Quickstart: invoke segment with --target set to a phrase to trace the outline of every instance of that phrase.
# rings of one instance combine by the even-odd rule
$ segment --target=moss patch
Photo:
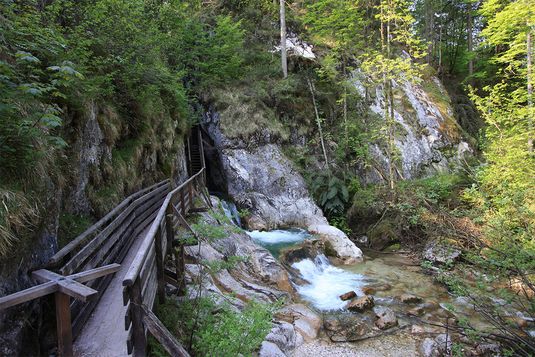
[[[214,91],[215,105],[221,116],[221,128],[227,137],[232,138],[239,138],[246,139],[252,137],[254,134],[261,133],[267,130],[270,135],[284,139],[288,138],[289,134],[277,117],[276,113],[265,105],[262,101],[258,100],[256,93],[250,91],[245,88],[238,87],[233,89],[218,90]]]
[[[62,213],[59,218],[58,245],[59,250],[76,237],[82,233],[94,223],[91,217],[86,215],[75,215],[67,213]]]

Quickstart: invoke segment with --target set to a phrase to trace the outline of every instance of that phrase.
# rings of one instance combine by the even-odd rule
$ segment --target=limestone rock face
[[[454,116],[454,112],[447,92],[437,77],[432,77],[421,83],[412,83],[408,81],[399,82],[393,81],[394,92],[398,92],[395,105],[394,116],[397,127],[395,141],[395,145],[400,154],[400,175],[405,179],[417,178],[450,171],[451,166],[459,165],[466,155],[471,155],[473,151],[463,137],[462,131]],[[384,91],[382,85],[366,89],[369,81],[362,72],[358,70],[353,75],[355,88],[364,97],[368,95],[373,101],[369,109],[384,121],[385,98]],[[377,143],[370,146],[370,154],[375,162],[370,169],[365,169],[363,177],[365,182],[379,182],[383,181],[388,170],[388,159],[384,148]]]
[[[203,120],[203,126],[210,136],[219,154],[221,171],[225,178],[225,191],[239,208],[248,210],[250,214],[245,223],[248,229],[255,230],[269,230],[281,227],[300,227],[320,236],[322,240],[329,242],[343,263],[352,264],[362,259],[362,252],[342,231],[329,225],[321,210],[310,196],[303,178],[294,168],[289,160],[285,157],[280,148],[269,135],[260,135],[248,142],[238,139],[228,139],[220,129],[220,116],[216,113],[207,113]]]

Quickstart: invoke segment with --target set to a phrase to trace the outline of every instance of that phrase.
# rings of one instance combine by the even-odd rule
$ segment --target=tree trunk
[[[470,82],[472,82],[472,78],[474,70],[473,51],[473,28],[472,9],[472,5],[469,1],[468,5],[467,20],[467,42],[469,58],[468,67],[468,73],[470,78]]]
[[[533,96],[533,78],[532,67],[533,45],[532,41],[533,33],[533,27],[531,27],[527,35],[527,85],[528,107],[528,150],[533,153],[533,121],[534,117]]]
[[[343,58],[343,64],[342,62],[343,70],[343,78],[344,82],[343,83],[344,87],[343,102],[343,109],[344,127],[345,141],[347,145],[348,140],[348,136],[347,109],[347,83],[345,82],[347,77],[346,68],[346,60],[344,55]]]
[[[330,170],[329,164],[326,151],[321,123],[321,120],[319,116],[319,110],[318,112],[315,96],[315,91],[314,86],[310,80],[311,79],[307,78],[307,82],[311,93],[314,109],[315,111],[316,121],[320,138],[320,141],[327,170]]]
[[[284,78],[287,78],[288,74],[287,64],[287,60],[286,37],[286,30],[285,7],[285,0],[280,0],[280,22],[281,44],[281,55],[282,69]]]

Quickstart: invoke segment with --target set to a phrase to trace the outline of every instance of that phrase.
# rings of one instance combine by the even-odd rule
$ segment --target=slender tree
[[[285,2],[285,0],[280,0],[280,23],[281,45],[281,54],[282,70],[284,78],[287,78],[288,74],[287,61],[287,55],[286,40],[287,34],[286,25]]]

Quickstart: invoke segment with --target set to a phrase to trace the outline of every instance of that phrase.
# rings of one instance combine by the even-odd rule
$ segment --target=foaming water
[[[226,200],[221,200],[221,205],[224,212],[226,216],[231,222],[239,227],[241,227],[241,221],[239,213],[234,203],[225,201]]]
[[[295,228],[291,228],[291,229],[267,231],[258,231],[258,230],[246,232],[255,242],[269,250],[276,258],[279,256],[280,252],[283,248],[289,247],[312,237],[306,230]]]
[[[318,255],[314,260],[306,259],[292,264],[292,267],[299,271],[302,278],[310,283],[296,287],[299,294],[317,308],[325,311],[343,309],[348,302],[340,300],[339,296],[349,291],[354,291],[361,295],[362,293],[360,289],[364,284],[365,278],[363,275],[349,272],[333,266],[324,255]]]

